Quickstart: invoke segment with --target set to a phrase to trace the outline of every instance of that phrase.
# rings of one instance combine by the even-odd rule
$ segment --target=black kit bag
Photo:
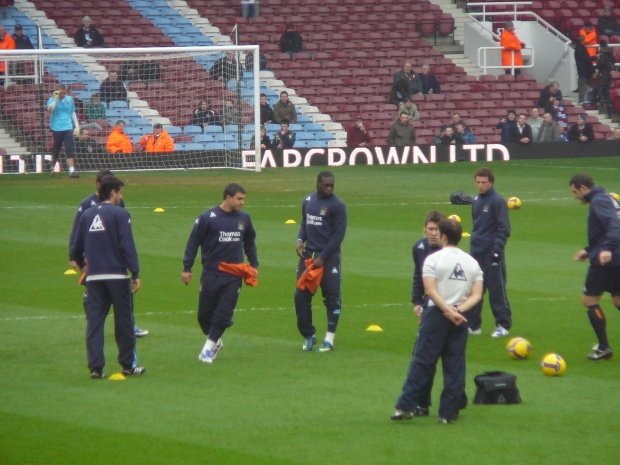
[[[474,377],[474,381],[477,388],[474,400],[474,404],[516,404],[521,403],[521,399],[519,391],[516,385],[516,376],[502,371],[488,371]]]
[[[462,191],[456,191],[451,193],[449,198],[451,203],[451,204],[458,205],[469,205],[473,203],[473,197],[469,195]]]

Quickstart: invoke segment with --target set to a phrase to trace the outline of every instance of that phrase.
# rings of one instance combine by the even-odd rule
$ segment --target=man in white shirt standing
[[[409,420],[416,416],[428,416],[428,408],[422,407],[428,394],[428,386],[432,385],[436,364],[441,356],[442,361],[444,384],[439,407],[439,423],[451,423],[457,420],[460,410],[466,407],[467,401],[465,391],[467,327],[465,313],[481,300],[483,288],[483,273],[475,259],[457,247],[462,237],[462,226],[449,218],[439,222],[440,239],[443,249],[430,255],[425,260],[422,274],[426,293],[430,300],[422,315],[413,357],[401,394],[396,404],[396,411],[391,417],[392,421]]]

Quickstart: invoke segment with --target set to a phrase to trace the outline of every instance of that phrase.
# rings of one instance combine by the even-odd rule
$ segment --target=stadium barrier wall
[[[280,150],[266,150],[262,155],[261,168],[293,168],[314,166],[379,165],[424,164],[462,162],[493,162],[526,159],[549,159],[603,157],[620,157],[620,140],[613,141],[597,141],[584,144],[571,142],[543,143],[524,146],[517,144],[476,144],[457,146],[418,145],[409,147],[319,148],[307,148]],[[186,152],[177,152],[166,154],[148,154],[140,153],[120,155],[103,154],[90,159],[78,157],[77,162],[79,171],[94,171],[104,168],[121,171],[130,170],[220,168],[223,151],[209,151],[200,155],[200,162],[198,167],[196,157],[188,157]],[[0,156],[0,174],[21,173],[47,173],[51,168],[51,155],[8,155]],[[243,151],[243,157],[249,167],[254,163],[254,151]]]

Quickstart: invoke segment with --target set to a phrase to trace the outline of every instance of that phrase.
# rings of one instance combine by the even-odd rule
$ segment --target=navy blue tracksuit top
[[[412,253],[414,265],[412,292],[412,303],[415,305],[422,305],[426,304],[426,297],[422,275],[422,271],[425,259],[430,255],[439,250],[441,250],[441,246],[431,246],[426,238],[422,238],[413,245]]]
[[[479,255],[492,252],[503,253],[506,242],[510,235],[510,224],[508,215],[508,211],[505,199],[495,191],[492,186],[486,193],[475,196],[472,207],[473,228],[471,233],[470,250],[473,255]]]
[[[306,243],[306,250],[311,253],[316,251],[324,260],[335,253],[340,252],[340,248],[345,236],[347,219],[346,214],[346,207],[339,197],[334,194],[328,197],[320,197],[315,192],[306,196],[302,203],[302,216],[298,239]]]
[[[227,212],[216,206],[200,215],[196,220],[186,246],[183,263],[185,272],[190,272],[194,263],[198,248],[201,247],[203,274],[227,274],[218,270],[219,262],[238,263],[244,263],[244,251],[251,266],[257,269],[258,265],[257,252],[255,241],[256,235],[250,216],[243,211]]]
[[[82,214],[70,255],[78,264],[83,264],[85,257],[88,261],[88,274],[87,281],[97,279],[112,279],[127,275],[128,269],[131,274],[132,279],[139,279],[139,264],[131,226],[131,218],[128,212],[119,206],[104,202],[90,208]]]
[[[602,187],[594,187],[584,198],[590,205],[588,219],[588,245],[586,249],[592,264],[599,265],[599,261],[598,257],[601,251],[607,250],[612,252],[612,260],[610,265],[615,266],[620,266],[620,204],[610,197]]]

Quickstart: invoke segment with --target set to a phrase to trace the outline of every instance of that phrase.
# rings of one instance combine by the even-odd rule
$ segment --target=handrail
[[[531,56],[531,63],[527,65],[523,65],[517,66],[514,65],[514,54],[512,54],[512,63],[510,66],[496,65],[487,65],[487,57],[488,53],[487,50],[497,50],[501,51],[504,47],[498,46],[495,47],[479,47],[477,51],[477,66],[483,69],[483,74],[487,74],[487,69],[510,69],[514,72],[515,69],[521,69],[530,68],[534,67],[535,63],[535,56],[533,53]],[[535,49],[532,47],[526,47],[522,50],[528,50],[532,51]]]

